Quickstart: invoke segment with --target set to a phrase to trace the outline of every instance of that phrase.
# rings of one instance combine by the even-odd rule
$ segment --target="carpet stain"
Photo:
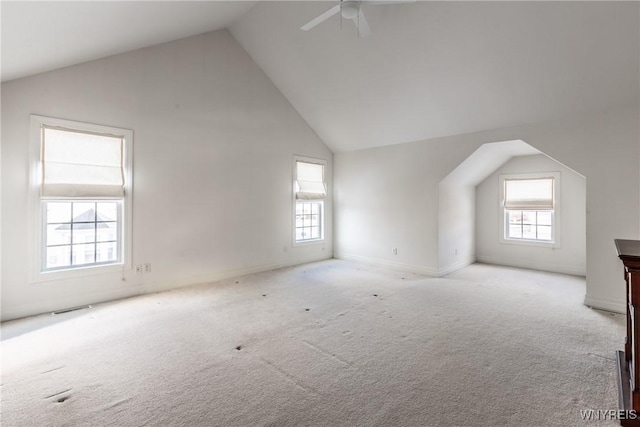
[[[308,312],[311,310],[308,308],[306,308],[305,311]]]
[[[302,343],[315,350],[327,357],[337,362],[346,366],[348,366],[352,365],[352,363],[339,357],[338,356],[323,348],[306,340],[302,340]]]
[[[373,294],[374,297],[378,297],[378,294]]]

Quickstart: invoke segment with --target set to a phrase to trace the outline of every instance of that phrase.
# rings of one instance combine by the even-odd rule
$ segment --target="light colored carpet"
[[[583,307],[584,280],[577,277],[476,264],[440,280],[388,269],[333,260],[99,305],[90,310],[54,316],[42,316],[3,323],[1,407],[2,426],[493,426],[566,426],[599,424],[581,420],[580,409],[617,409],[614,351],[623,347],[624,317]],[[617,425],[609,420],[599,425]]]

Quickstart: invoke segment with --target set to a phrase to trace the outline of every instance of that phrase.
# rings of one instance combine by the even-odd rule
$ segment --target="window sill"
[[[292,246],[296,247],[314,245],[322,244],[326,243],[324,238],[320,239],[318,239],[303,241],[298,241],[300,242],[294,241]]]
[[[559,243],[554,241],[540,241],[536,240],[516,239],[511,239],[501,238],[499,242],[503,244],[523,246],[543,247],[550,248],[554,249],[559,247]]]
[[[117,263],[113,264],[94,266],[80,267],[71,269],[53,270],[54,271],[37,272],[32,278],[31,283],[39,283],[60,280],[71,279],[117,272],[122,272],[131,268],[123,264],[125,263]]]

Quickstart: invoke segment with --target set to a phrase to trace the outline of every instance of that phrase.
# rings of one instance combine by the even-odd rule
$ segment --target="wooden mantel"
[[[626,323],[627,327],[624,351],[617,351],[616,353],[619,406],[622,415],[620,421],[622,426],[640,426],[640,363],[638,359],[640,355],[640,317],[640,240],[630,240],[616,239],[615,243],[619,257],[622,261],[624,266],[624,278],[626,285]]]

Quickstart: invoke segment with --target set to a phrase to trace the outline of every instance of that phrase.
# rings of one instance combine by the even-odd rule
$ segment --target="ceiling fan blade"
[[[417,1],[415,0],[362,0],[362,3],[369,5],[390,5],[399,4],[414,3]]]
[[[306,24],[299,28],[302,30],[308,31],[310,29],[316,26],[330,17],[340,12],[340,5],[338,4],[312,20]]]
[[[357,25],[358,29],[359,37],[365,37],[371,34],[371,31],[368,23],[365,17],[364,13],[361,8],[358,12],[357,21],[354,19]]]

